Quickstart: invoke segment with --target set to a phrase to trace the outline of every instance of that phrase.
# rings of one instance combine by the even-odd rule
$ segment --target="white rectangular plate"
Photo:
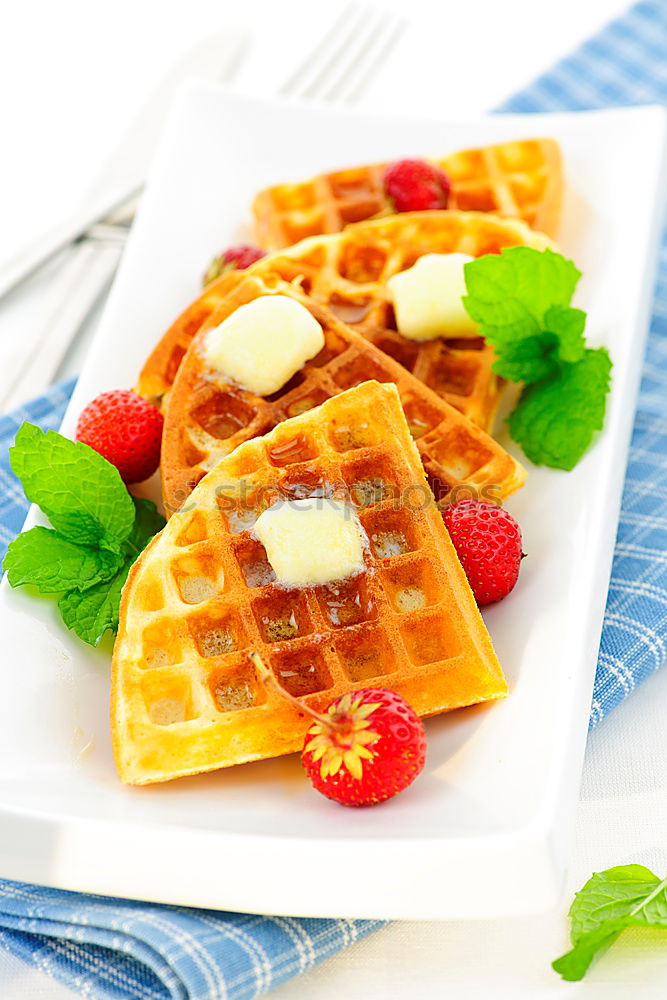
[[[568,183],[560,245],[584,272],[576,303],[589,311],[588,337],[610,348],[615,367],[605,430],[572,474],[531,468],[527,486],[508,505],[523,527],[526,558],[516,592],[484,614],[512,692],[504,703],[459,711],[427,722],[429,750],[425,772],[408,791],[381,807],[358,811],[339,808],[312,791],[295,756],[142,789],[123,788],[115,774],[108,731],[109,640],[94,652],[65,631],[52,603],[3,586],[0,592],[3,680],[0,702],[0,876],[106,894],[251,912],[403,918],[491,917],[538,910],[554,903],[564,871],[586,737],[589,706],[656,260],[664,171],[665,113],[656,107],[570,115],[497,117],[447,122],[404,120],[239,98],[200,84],[185,91],[171,118],[117,281],[62,429],[71,434],[81,407],[101,390],[131,386],[148,351],[180,310],[197,294],[200,275],[213,254],[243,235],[252,196],[261,186],[351,164],[444,152],[511,138],[551,135],[561,141]]]

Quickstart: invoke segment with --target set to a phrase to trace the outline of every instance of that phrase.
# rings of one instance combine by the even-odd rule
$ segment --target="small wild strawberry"
[[[150,477],[159,466],[163,420],[161,413],[144,398],[129,390],[117,390],[102,393],[84,408],[77,423],[76,440],[87,444],[117,468],[124,482],[130,484],[140,482]]]
[[[247,269],[258,260],[265,256],[265,252],[254,246],[247,244],[238,244],[230,247],[212,260],[202,280],[203,285],[205,286],[228,271],[236,269],[241,270]]]
[[[306,734],[302,755],[302,763],[314,787],[325,796],[345,806],[365,806],[377,804],[394,796],[410,785],[423,768],[426,754],[426,739],[423,724],[412,708],[400,695],[382,688],[365,688],[343,695],[331,703],[324,714],[316,713],[283,689],[256,653],[251,653],[251,658],[262,681],[271,684],[300,711],[312,715],[315,721]]]
[[[443,510],[443,518],[478,605],[482,606],[501,600],[509,594],[517,582],[522,556],[522,539],[520,527],[511,515],[501,507],[491,503],[465,500]]]
[[[423,160],[407,159],[392,164],[386,171],[384,178],[384,189],[396,212],[420,211],[447,208],[451,187],[448,176],[438,167]]]

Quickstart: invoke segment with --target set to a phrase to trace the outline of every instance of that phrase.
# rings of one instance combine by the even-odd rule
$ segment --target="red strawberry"
[[[235,269],[244,270],[266,255],[265,252],[254,246],[241,244],[232,246],[213,259],[203,278],[203,284],[207,285],[227,271]]]
[[[330,705],[325,716],[315,722],[306,735],[302,757],[302,763],[315,789],[334,801],[347,806],[364,806],[377,804],[396,795],[412,783],[425,765],[426,739],[423,724],[414,711],[399,694],[380,688],[365,688],[342,696]]]
[[[302,763],[314,787],[328,798],[347,806],[374,805],[392,797],[407,787],[421,771],[425,763],[426,739],[423,724],[409,704],[399,694],[380,688],[367,688],[343,695],[330,704],[325,715],[315,712],[284,689],[256,652],[249,654],[261,681],[272,686],[300,712],[307,712],[315,721],[306,735],[302,755]]]
[[[511,592],[517,582],[522,556],[522,539],[520,527],[511,515],[501,507],[491,503],[467,500],[451,506],[443,511],[442,516],[477,602],[481,606],[501,600]]]
[[[163,418],[159,411],[146,400],[132,391],[117,390],[99,394],[81,413],[76,430],[76,439],[90,446],[116,467],[125,483],[135,483],[143,481],[152,475],[159,465]]]
[[[392,203],[396,212],[405,212],[447,208],[451,185],[449,178],[441,169],[434,165],[421,160],[406,159],[395,163],[386,170],[384,178],[385,193]]]

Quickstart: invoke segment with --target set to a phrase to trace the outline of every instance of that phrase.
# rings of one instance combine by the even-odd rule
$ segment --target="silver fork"
[[[59,292],[59,299],[48,327],[38,342],[41,346],[27,361],[13,387],[0,401],[0,410],[10,409],[46,388],[55,376],[73,341],[111,284],[134,213],[133,204],[118,211],[102,224],[93,227],[86,235],[86,241],[77,246],[78,257],[66,271]],[[352,104],[359,99],[397,42],[405,22],[403,17],[353,2],[348,4],[310,53],[276,90],[284,98]]]
[[[344,9],[331,27],[302,63],[294,70],[278,88],[277,93],[281,96],[350,104],[358,100],[397,42],[405,22],[403,18],[389,12],[351,2]]]

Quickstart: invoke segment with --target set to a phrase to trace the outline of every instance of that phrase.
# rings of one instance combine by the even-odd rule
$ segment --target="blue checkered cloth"
[[[248,1000],[325,959],[381,925],[379,921],[363,921],[272,918],[119,901],[0,881],[0,944],[87,996],[110,1000]],[[667,657],[667,240],[663,245],[653,320],[628,468],[591,711],[591,725],[595,725]],[[532,112],[597,108],[645,103],[667,103],[667,0],[645,0],[506,104],[501,111]],[[57,427],[72,389],[72,382],[59,386],[15,414],[0,419],[0,551],[22,526],[26,503],[9,470],[6,450],[21,422],[26,419],[43,427]]]

